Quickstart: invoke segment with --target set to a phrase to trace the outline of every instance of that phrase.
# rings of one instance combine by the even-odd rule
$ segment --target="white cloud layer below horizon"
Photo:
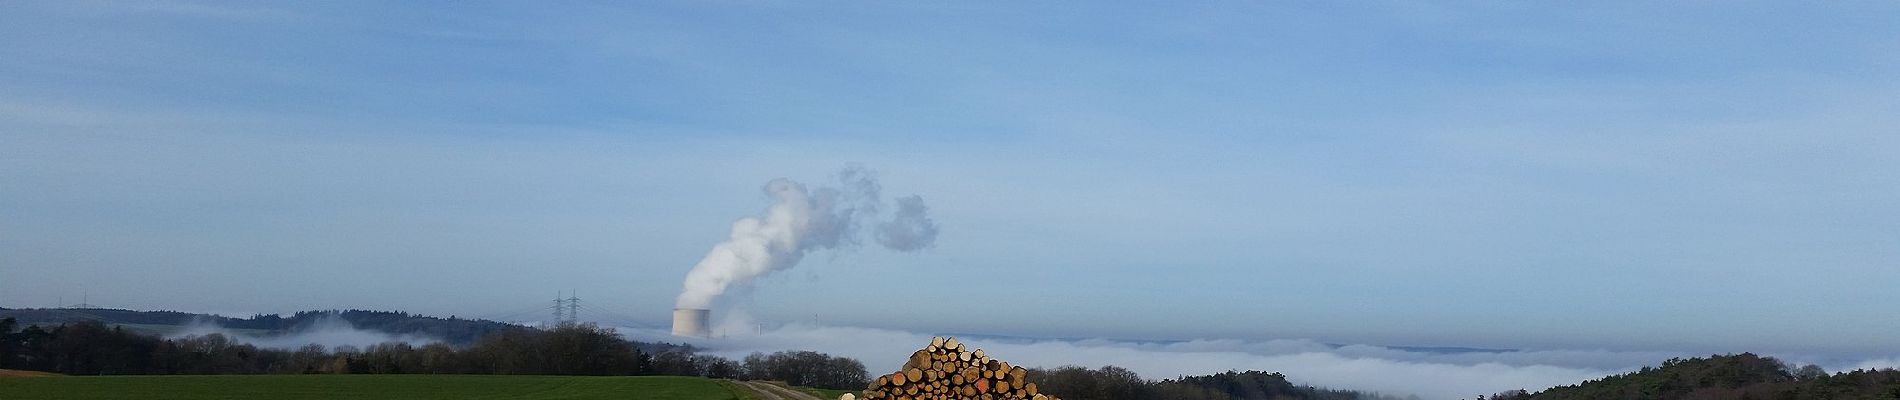
[[[965,337],[958,339],[1001,360],[1028,367],[1050,368],[1070,365],[1091,368],[1112,365],[1127,368],[1150,380],[1235,371],[1255,370],[1284,373],[1293,384],[1364,391],[1400,396],[1416,395],[1426,399],[1463,399],[1515,389],[1535,391],[1633,371],[1672,358],[1698,356],[1687,352],[1572,349],[1433,352],[1363,344],[1330,344],[1304,339],[1253,340],[1210,339],[1164,342],[1143,342],[1100,339],[1079,340]],[[657,329],[621,328],[622,333],[635,340],[690,343],[712,354],[737,360],[753,352],[808,350],[857,359],[874,375],[895,371],[908,354],[928,343],[932,334],[885,329],[800,323],[749,332],[730,331],[734,335],[710,339],[676,337]],[[1894,358],[1859,361],[1835,361],[1822,364],[1830,371],[1900,367]],[[1807,364],[1812,358],[1799,355],[1770,355],[1794,364]]]
[[[1456,399],[1514,389],[1535,390],[1620,373],[1679,354],[1654,352],[1621,352],[1584,350],[1483,352],[1446,354],[1408,351],[1369,345],[1333,345],[1307,340],[1279,340],[1257,341],[1213,339],[1158,343],[1129,342],[1101,339],[1071,340],[959,337],[964,342],[1012,364],[1045,368],[1072,365],[1094,368],[1110,364],[1127,368],[1153,380],[1237,370],[1279,371],[1298,384],[1367,391],[1401,396],[1415,394],[1428,399]],[[808,350],[859,359],[873,375],[896,370],[906,355],[927,343],[932,335],[884,329],[794,324],[759,332],[714,339],[687,339],[650,329],[628,329],[623,332],[637,340],[693,343],[716,355],[737,359],[753,352]]]

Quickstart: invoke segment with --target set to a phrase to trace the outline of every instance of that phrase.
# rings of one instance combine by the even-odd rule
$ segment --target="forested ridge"
[[[320,323],[329,318],[340,319],[353,327],[398,335],[418,336],[459,345],[467,344],[494,332],[511,329],[524,329],[519,325],[480,319],[465,319],[454,316],[443,318],[396,311],[348,310],[314,310],[297,312],[287,317],[274,314],[262,314],[244,318],[235,318],[216,315],[170,311],[142,311],[100,308],[0,309],[0,318],[15,318],[21,326],[31,325],[50,326],[66,323],[91,320],[111,325],[129,324],[134,325],[184,326],[196,324],[207,324],[227,329],[250,330],[268,333],[288,331]]]
[[[1255,371],[1232,371],[1209,375],[1180,377],[1155,381],[1144,380],[1132,371],[1117,366],[1108,366],[1092,369],[1075,366],[1067,366],[1050,369],[1031,368],[1026,381],[1037,382],[1042,392],[1055,394],[1066,400],[1079,399],[1247,400],[1352,400],[1359,399],[1380,400],[1397,398],[1380,394],[1348,390],[1332,389],[1292,384],[1282,373]]]
[[[1900,399],[1900,372],[1892,369],[1869,370],[1863,369],[1831,374],[1814,365],[1796,367],[1770,357],[1743,353],[1696,358],[1666,360],[1660,367],[1645,367],[1638,371],[1583,382],[1578,384],[1554,387],[1535,393],[1516,391],[1478,397],[1484,400],[1564,400],[1605,399],[1700,400],[1729,399],[1781,400],[1862,399]]]
[[[396,341],[367,347],[307,345],[295,350],[260,348],[217,333],[170,339],[139,333],[90,319],[46,327],[33,325],[22,328],[13,318],[0,318],[0,368],[51,372],[72,375],[273,374],[490,374],[513,375],[678,375],[787,381],[792,385],[854,390],[866,383],[864,368],[858,361],[811,352],[757,353],[738,361],[698,353],[690,346],[630,341],[609,329],[587,324],[564,324],[546,329],[525,328],[498,330],[462,347],[439,342],[418,347]],[[657,355],[645,349],[665,349]]]

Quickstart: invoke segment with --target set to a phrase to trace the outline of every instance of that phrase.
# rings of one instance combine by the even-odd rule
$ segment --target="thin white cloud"
[[[221,334],[235,341],[263,348],[293,350],[312,344],[324,346],[329,351],[344,346],[350,346],[362,349],[385,343],[404,343],[414,346],[418,346],[439,342],[437,339],[414,335],[403,335],[371,330],[358,329],[346,320],[332,314],[317,319],[309,323],[295,327],[285,332],[259,334],[227,329],[214,324],[201,322],[192,324],[176,332],[166,335],[169,340],[214,334]]]
[[[157,15],[207,19],[217,21],[250,22],[282,22],[301,18],[299,14],[280,8],[271,8],[264,4],[160,0],[156,1],[124,2],[92,2],[88,1],[66,2],[57,6],[84,13],[117,16],[140,16],[148,18]]]

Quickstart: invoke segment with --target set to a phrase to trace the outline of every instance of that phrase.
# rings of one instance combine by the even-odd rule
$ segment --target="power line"
[[[544,312],[548,309],[545,305],[536,305],[524,308],[482,315],[474,316],[475,319],[484,319],[505,322],[519,322],[518,317],[523,317],[529,314]]]

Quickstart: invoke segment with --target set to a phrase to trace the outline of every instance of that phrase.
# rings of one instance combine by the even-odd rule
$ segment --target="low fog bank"
[[[1413,351],[1370,345],[1332,345],[1309,340],[1265,340],[1210,339],[1175,342],[1132,342],[1100,339],[1080,340],[992,339],[978,337],[959,337],[965,342],[1010,363],[1032,367],[1082,366],[1091,368],[1109,365],[1125,367],[1153,380],[1237,370],[1278,371],[1297,384],[1368,391],[1404,396],[1414,394],[1427,399],[1462,399],[1514,389],[1539,390],[1627,372],[1675,357],[1707,356],[1703,354],[1593,350],[1550,350],[1446,353]],[[927,344],[932,335],[883,329],[797,324],[713,340],[678,338],[661,329],[622,329],[631,338],[644,341],[685,342],[705,349],[709,353],[738,360],[749,353],[788,350],[809,350],[860,359],[873,374],[895,371],[911,352]],[[1900,365],[1900,359],[1834,364],[1848,369],[1856,367],[1885,367]],[[1799,363],[1799,357],[1783,359]]]
[[[260,334],[224,328],[213,322],[204,320],[197,321],[165,336],[168,340],[213,334],[221,334],[235,341],[263,348],[293,350],[312,344],[322,345],[326,350],[334,350],[343,346],[351,346],[361,349],[379,344],[395,342],[418,346],[439,342],[437,339],[413,335],[400,335],[372,330],[358,329],[348,321],[334,314],[330,314],[284,331]]]

